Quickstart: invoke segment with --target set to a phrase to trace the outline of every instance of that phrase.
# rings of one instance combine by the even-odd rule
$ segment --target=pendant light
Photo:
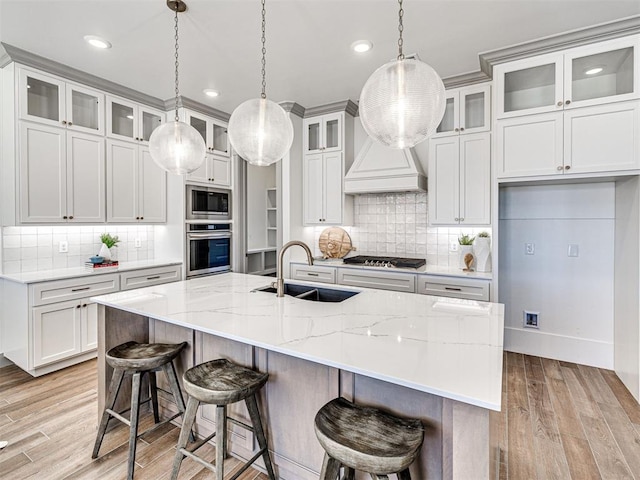
[[[437,128],[443,117],[446,104],[444,84],[433,68],[420,60],[405,58],[403,52],[403,0],[399,0],[399,26],[398,55],[397,59],[380,67],[369,77],[362,90],[359,103],[359,113],[363,127],[369,136],[380,143],[393,148],[409,148],[423,141]]]
[[[178,52],[179,46],[178,41],[179,37],[178,30],[178,13],[186,11],[186,4],[181,0],[167,0],[167,5],[175,14],[175,114],[174,121],[164,123],[152,132],[149,142],[150,153],[155,163],[163,169],[171,173],[183,175],[194,171],[203,164],[206,154],[206,145],[201,135],[195,128],[179,120],[178,110],[179,90],[179,57]]]
[[[229,141],[239,156],[251,164],[258,166],[268,166],[283,158],[291,147],[293,139],[293,127],[287,114],[281,106],[266,98],[266,19],[265,0],[262,0],[262,34],[261,38],[262,46],[262,90],[260,98],[246,101],[237,107],[232,114],[229,121],[228,130]]]

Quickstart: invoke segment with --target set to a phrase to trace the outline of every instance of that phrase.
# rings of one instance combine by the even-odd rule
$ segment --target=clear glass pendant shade
[[[183,122],[171,121],[163,124],[152,132],[149,142],[150,153],[154,161],[163,169],[171,173],[182,175],[192,172],[201,166],[205,159],[206,153],[206,145],[200,133],[193,127]]]
[[[281,106],[267,99],[259,98],[246,101],[237,107],[231,115],[228,126],[228,132],[229,140],[237,154],[252,165],[261,166],[268,166],[278,161],[286,155],[292,145],[293,137],[293,127],[287,114]]]
[[[359,113],[363,127],[369,136],[380,143],[393,148],[410,148],[421,142],[434,132],[442,119],[446,105],[444,84],[433,68],[425,63],[414,59],[403,59],[390,62],[380,67],[369,77],[362,90],[359,103]]]

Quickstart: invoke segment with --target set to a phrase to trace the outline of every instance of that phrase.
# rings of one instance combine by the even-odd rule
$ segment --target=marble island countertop
[[[340,303],[320,303],[289,297],[277,298],[275,294],[252,291],[270,283],[271,278],[233,273],[218,275],[106,295],[92,298],[97,303],[303,359],[326,365],[485,408],[499,411],[501,405],[504,305],[369,289],[338,288],[361,292]],[[317,285],[323,288],[333,288],[326,285]]]

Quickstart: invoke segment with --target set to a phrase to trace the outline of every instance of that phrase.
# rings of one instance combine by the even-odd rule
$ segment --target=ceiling
[[[173,15],[163,0],[0,0],[0,41],[23,49],[165,100],[173,97]],[[275,101],[295,101],[307,108],[347,99],[357,101],[362,86],[373,71],[397,55],[397,2],[393,0],[267,0],[267,97]],[[479,70],[478,53],[625,17],[640,14],[640,0],[404,0],[404,53],[416,53],[443,77],[447,77]],[[229,113],[242,101],[260,96],[260,0],[187,0],[188,11],[180,16],[180,93],[185,96]],[[83,42],[84,35],[99,35],[114,44],[110,50],[97,50]],[[369,53],[356,54],[349,47],[357,39],[368,39],[375,45]],[[205,87],[220,91],[220,97],[211,100],[201,92]]]

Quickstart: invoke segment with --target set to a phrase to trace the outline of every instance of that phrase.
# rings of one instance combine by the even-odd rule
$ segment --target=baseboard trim
[[[547,333],[534,330],[524,330],[520,328],[505,327],[504,348],[507,351],[537,356],[613,370],[614,351],[612,342],[605,342]]]
[[[5,358],[4,354],[0,354],[0,368],[8,366],[13,365],[13,361],[12,363],[9,359]]]

